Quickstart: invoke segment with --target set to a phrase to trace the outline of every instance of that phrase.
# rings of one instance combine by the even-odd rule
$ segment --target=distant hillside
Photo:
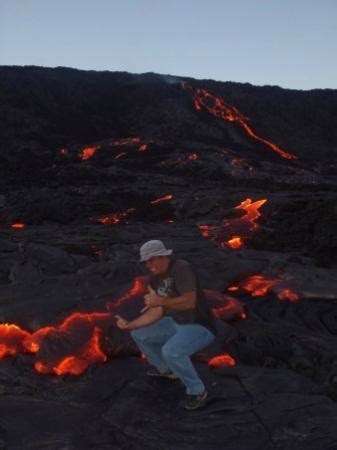
[[[49,150],[75,143],[86,143],[116,137],[139,135],[146,139],[155,138],[177,143],[182,139],[204,142],[219,135],[207,114],[196,114],[189,93],[181,89],[181,82],[186,81],[194,88],[203,88],[239,109],[242,114],[249,118],[249,123],[256,133],[264,136],[305,160],[323,159],[327,162],[335,160],[337,150],[337,90],[300,91],[283,89],[271,86],[257,87],[247,84],[188,79],[152,74],[134,75],[124,72],[105,72],[83,71],[66,68],[16,67],[1,66],[0,71],[0,126],[1,140],[0,157],[22,151]]]

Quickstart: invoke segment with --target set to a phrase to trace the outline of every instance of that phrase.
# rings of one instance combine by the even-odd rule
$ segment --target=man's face
[[[155,275],[159,275],[164,273],[166,272],[169,265],[170,259],[169,257],[165,256],[154,256],[145,262],[145,265],[150,272]]]

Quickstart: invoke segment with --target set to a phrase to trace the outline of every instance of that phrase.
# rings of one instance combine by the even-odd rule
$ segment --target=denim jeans
[[[197,373],[191,361],[190,356],[194,353],[209,345],[213,341],[215,337],[207,328],[199,324],[177,324],[175,320],[170,316],[166,316],[157,322],[148,326],[130,331],[132,336],[139,348],[145,355],[150,363],[163,373],[169,370],[176,374],[181,381],[186,387],[186,393],[189,395],[198,395],[204,392],[205,388],[204,384]]]

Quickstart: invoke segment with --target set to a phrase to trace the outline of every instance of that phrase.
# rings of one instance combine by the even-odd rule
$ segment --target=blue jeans
[[[170,316],[166,316],[157,322],[148,326],[130,331],[132,336],[139,348],[146,356],[149,362],[157,368],[162,373],[169,370],[176,374],[186,387],[186,393],[189,395],[198,395],[204,393],[205,387],[196,371],[191,361],[190,356],[194,353],[209,345],[213,341],[215,337],[207,328],[199,324],[177,324],[175,320]]]

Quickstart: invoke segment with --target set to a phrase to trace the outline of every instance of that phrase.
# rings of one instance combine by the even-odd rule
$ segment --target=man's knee
[[[137,341],[144,341],[147,339],[148,335],[143,328],[141,328],[137,329],[131,330],[130,335],[131,333],[132,338]]]
[[[177,347],[172,345],[168,343],[163,346],[161,351],[162,353],[163,358],[167,361],[185,356],[184,353],[181,348],[177,348]]]

